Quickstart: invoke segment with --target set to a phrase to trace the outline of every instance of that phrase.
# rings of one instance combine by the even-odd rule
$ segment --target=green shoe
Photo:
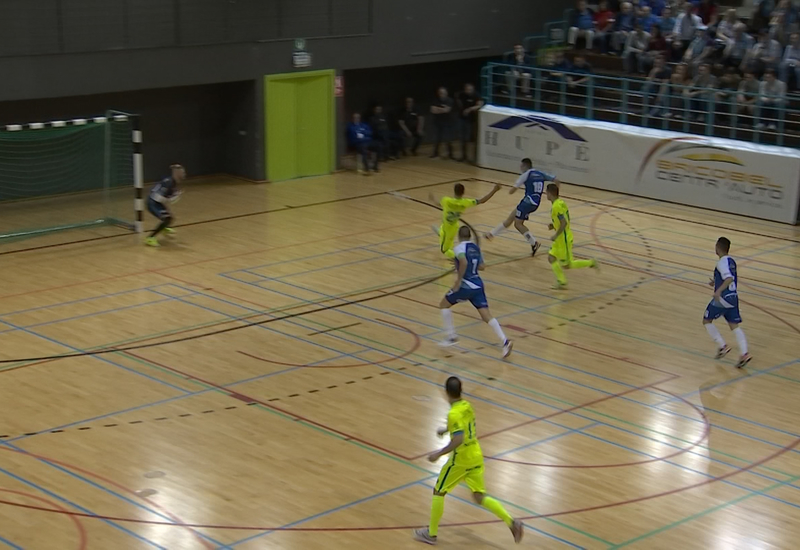
[[[154,237],[149,237],[144,240],[145,245],[153,247],[157,247],[161,246],[158,240]]]
[[[168,227],[169,228],[165,228],[164,231],[167,234],[172,235],[176,233],[176,230]]]

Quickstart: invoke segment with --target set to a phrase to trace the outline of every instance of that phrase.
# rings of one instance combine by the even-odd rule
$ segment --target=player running
[[[557,182],[556,177],[547,173],[533,169],[532,162],[528,157],[521,161],[521,174],[509,194],[514,194],[519,187],[525,187],[525,195],[519,203],[515,211],[511,212],[504,222],[485,235],[489,241],[513,224],[517,230],[531,246],[533,257],[541,246],[525,225],[525,221],[529,219],[530,214],[534,213],[539,207],[546,182]]]
[[[499,184],[494,187],[488,194],[479,199],[464,198],[465,186],[458,182],[454,187],[454,197],[442,197],[439,203],[442,209],[443,222],[439,228],[433,227],[434,232],[439,236],[441,253],[451,260],[454,256],[453,247],[456,235],[458,231],[461,214],[467,209],[480,204],[484,204],[494,196],[500,188]],[[431,202],[435,202],[435,199],[431,193],[430,198]]]
[[[731,351],[717,328],[713,325],[713,321],[723,315],[737,341],[741,356],[736,366],[741,368],[748,364],[752,358],[748,351],[748,346],[745,334],[740,325],[742,321],[740,314],[737,289],[738,285],[738,279],[736,262],[729,256],[730,242],[726,237],[720,237],[717,242],[715,249],[719,259],[714,271],[714,278],[708,282],[714,290],[714,294],[704,313],[703,323],[708,333],[718,346],[717,359],[721,359]]]
[[[493,317],[489,309],[482,279],[477,273],[485,267],[479,247],[471,241],[471,230],[467,226],[463,226],[458,229],[459,243],[454,250],[457,275],[456,280],[452,288],[442,299],[439,305],[447,337],[440,345],[446,347],[456,345],[458,341],[450,308],[458,302],[469,301],[477,310],[480,316],[494,331],[503,346],[503,358],[509,357],[513,344],[506,336],[497,320]]]
[[[570,269],[587,268],[585,267],[596,268],[598,264],[595,259],[581,260],[574,260],[572,255],[573,237],[570,226],[569,212],[566,203],[559,196],[559,188],[557,184],[549,183],[546,189],[546,197],[552,202],[551,213],[551,222],[548,226],[550,230],[557,230],[552,239],[552,245],[549,251],[548,259],[557,281],[553,288],[564,290],[567,286],[567,281],[562,268]]]
[[[450,436],[450,443],[443,448],[430,454],[428,458],[430,462],[435,462],[442,456],[452,453],[440,473],[433,492],[430,522],[428,528],[414,530],[414,539],[433,546],[437,543],[438,525],[444,511],[444,497],[463,480],[471,491],[475,502],[488,510],[505,522],[510,529],[517,544],[523,539],[524,527],[521,521],[512,518],[498,500],[486,495],[484,479],[484,460],[477,437],[475,413],[470,403],[462,398],[462,383],[457,377],[449,377],[444,387],[451,406],[447,418],[447,427],[436,431],[440,437],[449,432]]]
[[[150,192],[147,205],[148,211],[160,220],[160,224],[156,228],[145,240],[145,245],[156,247],[161,246],[156,237],[162,231],[172,234],[175,230],[170,227],[174,222],[174,217],[169,206],[180,198],[182,192],[178,188],[178,184],[184,181],[186,177],[186,172],[184,167],[179,164],[171,164],[171,176],[163,180],[154,186]]]

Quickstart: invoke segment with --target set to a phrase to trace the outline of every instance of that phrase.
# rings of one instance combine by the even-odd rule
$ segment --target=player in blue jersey
[[[533,169],[532,162],[528,157],[521,161],[521,174],[509,194],[515,193],[518,188],[524,187],[525,195],[514,211],[512,211],[504,222],[484,236],[490,241],[513,223],[518,232],[523,236],[530,245],[532,250],[532,256],[536,254],[540,244],[525,225],[525,221],[529,219],[530,214],[534,213],[539,207],[546,182],[559,183],[554,175]]]
[[[483,321],[487,323],[494,331],[503,346],[503,358],[508,357],[512,350],[512,342],[508,340],[497,320],[493,318],[489,309],[483,283],[478,273],[485,267],[479,247],[471,241],[472,233],[468,226],[461,226],[458,231],[459,242],[454,249],[455,259],[457,266],[457,278],[451,290],[444,296],[439,304],[447,337],[440,344],[445,347],[453,346],[458,343],[458,338],[455,330],[452,313],[449,309],[458,302],[469,301],[478,311]]]
[[[714,295],[705,312],[703,322],[704,326],[711,337],[718,345],[717,360],[722,358],[731,351],[717,328],[713,325],[713,321],[720,317],[724,317],[737,340],[741,356],[736,366],[740,369],[750,362],[751,356],[748,352],[748,346],[745,334],[739,325],[742,321],[739,309],[738,290],[738,278],[736,262],[729,256],[730,242],[727,238],[721,237],[716,244],[716,250],[719,260],[714,271],[714,277],[708,284],[714,288]]]
[[[186,174],[185,168],[179,164],[173,164],[171,167],[171,176],[163,180],[157,184],[151,189],[147,202],[148,211],[161,221],[154,231],[145,239],[145,243],[149,246],[158,247],[160,244],[156,237],[160,232],[175,233],[171,226],[174,222],[174,217],[169,205],[177,201],[180,197],[182,192],[178,188],[178,184],[185,180]]]

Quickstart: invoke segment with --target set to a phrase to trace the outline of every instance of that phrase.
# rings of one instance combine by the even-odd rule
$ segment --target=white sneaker
[[[757,123],[755,127],[757,130],[761,130],[764,129],[765,125],[764,124],[759,122],[760,123]]]
[[[777,128],[775,124],[771,123],[767,126],[768,131],[769,130],[776,130]]]
[[[513,348],[513,343],[512,341],[507,339],[503,346],[503,357],[504,359],[508,357],[511,353]]]
[[[459,341],[457,337],[453,337],[451,338],[449,337],[439,342],[439,346],[442,347],[446,347],[444,348],[451,347],[457,345]]]

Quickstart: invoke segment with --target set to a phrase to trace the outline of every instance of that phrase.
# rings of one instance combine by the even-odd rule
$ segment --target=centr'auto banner
[[[796,223],[800,188],[800,152],[794,149],[663,131],[492,106],[488,106],[480,111],[479,164],[484,167],[517,173],[521,158],[530,157],[535,167],[554,173],[565,182],[721,211],[788,223]]]

